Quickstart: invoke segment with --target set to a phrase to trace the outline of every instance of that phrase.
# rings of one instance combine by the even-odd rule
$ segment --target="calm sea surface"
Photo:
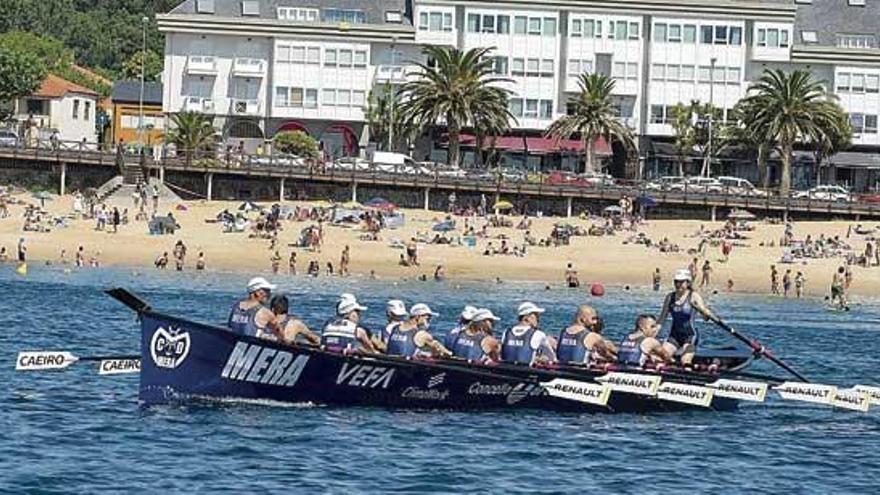
[[[208,322],[220,322],[247,279],[238,275],[154,273],[137,275],[125,270],[89,270],[67,274],[54,267],[33,267],[26,279],[15,275],[9,264],[0,269],[0,493],[183,493],[226,492],[361,493],[473,492],[510,493],[669,493],[880,493],[880,406],[864,414],[771,399],[765,404],[744,404],[738,412],[637,415],[585,415],[538,412],[457,413],[392,411],[376,408],[284,407],[236,404],[140,409],[137,403],[137,374],[102,378],[86,363],[53,373],[14,373],[14,356],[21,350],[68,350],[81,355],[137,352],[138,335],[134,315],[100,291],[119,284],[133,289],[161,310]],[[814,380],[844,385],[880,383],[880,303],[865,301],[848,313],[829,312],[817,301],[795,301],[749,296],[714,296],[709,303],[743,332],[756,336]],[[289,278],[280,280],[296,312],[314,325],[327,318],[339,292],[355,292],[369,307],[367,323],[378,327],[385,299],[401,296],[408,304],[424,300],[442,314],[434,327],[445,332],[464,303],[490,307],[509,323],[515,305],[526,297],[549,308],[543,326],[554,331],[570,319],[573,307],[584,300],[584,293],[524,284],[454,286],[447,284]],[[611,288],[607,297],[592,300],[606,319],[609,334],[617,338],[631,325],[635,313],[658,310],[659,296],[642,290],[629,293]],[[711,343],[729,343],[722,333],[702,325]],[[762,362],[752,370],[773,371]]]

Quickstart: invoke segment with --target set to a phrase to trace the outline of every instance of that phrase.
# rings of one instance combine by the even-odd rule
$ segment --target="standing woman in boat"
[[[675,290],[666,296],[657,322],[662,326],[668,316],[671,316],[671,325],[669,334],[666,341],[663,345],[670,355],[680,354],[681,363],[686,366],[692,364],[693,358],[701,337],[694,325],[694,318],[697,312],[707,319],[715,319],[713,313],[708,309],[700,295],[692,288],[692,277],[689,269],[683,269],[676,272],[673,279]]]

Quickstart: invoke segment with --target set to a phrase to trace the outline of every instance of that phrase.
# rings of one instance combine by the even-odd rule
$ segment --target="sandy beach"
[[[562,287],[567,263],[573,263],[583,287],[598,282],[612,286],[650,287],[654,268],[660,268],[664,290],[670,286],[673,271],[687,267],[693,258],[686,250],[697,247],[700,239],[692,235],[701,229],[719,229],[724,221],[649,220],[637,230],[656,242],[665,237],[682,248],[679,253],[662,253],[656,248],[623,242],[636,232],[625,231],[609,236],[572,236],[570,245],[555,247],[529,247],[525,256],[482,255],[489,241],[497,247],[502,233],[511,245],[522,245],[524,231],[513,228],[488,228],[490,239],[478,239],[476,247],[419,243],[418,250],[419,266],[399,266],[402,249],[389,246],[392,240],[406,241],[422,232],[433,238],[432,225],[445,217],[446,213],[404,209],[406,222],[403,228],[381,231],[381,241],[361,241],[362,228],[324,224],[324,241],[320,253],[290,246],[298,241],[301,229],[315,223],[285,221],[276,246],[282,259],[279,277],[289,276],[287,268],[290,251],[296,251],[298,276],[304,276],[309,260],[318,260],[324,278],[327,261],[338,267],[343,247],[351,246],[350,276],[368,276],[372,270],[379,279],[414,279],[424,275],[431,281],[436,267],[443,264],[449,282],[469,280],[540,281]],[[82,245],[86,261],[95,255],[101,266],[115,265],[154,269],[155,258],[167,250],[170,260],[167,270],[174,270],[173,245],[181,239],[187,247],[185,272],[194,270],[198,252],[204,252],[207,270],[271,274],[269,239],[250,238],[247,233],[223,233],[219,223],[206,223],[224,209],[236,212],[241,202],[199,201],[159,206],[160,215],[172,211],[181,228],[175,235],[150,235],[145,221],[134,221],[120,226],[118,234],[95,230],[96,220],[69,220],[66,228],[54,228],[49,232],[23,232],[25,205],[9,204],[9,216],[0,219],[0,247],[6,247],[10,262],[15,259],[18,240],[24,237],[29,263],[59,262],[62,248],[72,266],[76,249]],[[789,264],[778,264],[784,250],[779,246],[785,226],[755,220],[753,231],[742,233],[749,238],[735,243],[728,262],[724,263],[720,247],[707,247],[698,265],[708,258],[712,266],[711,283],[702,291],[727,291],[727,280],[733,280],[733,292],[770,293],[770,265],[777,264],[780,281],[787,268],[805,275],[805,296],[827,295],[833,271],[846,262],[842,257],[802,260]],[[851,222],[798,222],[794,224],[794,238],[840,236],[858,255],[865,251],[866,237],[853,233],[846,239]],[[851,266],[853,278],[851,295],[872,296],[880,293],[880,267]],[[564,222],[583,227],[603,221],[568,218],[532,218],[531,234],[538,238],[547,238],[555,222]],[[46,201],[45,209],[52,215],[68,215],[72,210],[72,195]],[[40,203],[25,192],[14,197],[30,204]],[[447,234],[452,237],[460,235],[464,219],[457,216],[458,230]],[[309,202],[289,202],[285,206],[308,206]],[[877,222],[863,223],[863,227],[875,228]],[[134,211],[131,203],[118,205]],[[477,219],[478,229],[486,221]],[[520,217],[511,217],[515,226]]]

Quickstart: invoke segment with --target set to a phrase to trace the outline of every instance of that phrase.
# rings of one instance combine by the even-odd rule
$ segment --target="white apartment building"
[[[835,90],[858,132],[846,163],[874,161],[858,154],[880,146],[880,47],[875,32],[880,19],[880,3],[855,0],[736,0],[663,2],[659,0],[596,0],[584,3],[564,0],[360,0],[187,0],[168,14],[159,16],[160,29],[166,33],[164,109],[168,114],[189,108],[214,114],[228,139],[260,140],[286,129],[301,129],[321,140],[331,155],[358,153],[370,140],[363,109],[371,90],[384,83],[404,81],[407,61],[419,59],[421,44],[447,45],[460,48],[493,47],[496,72],[510,79],[512,135],[537,140],[554,119],[566,113],[568,100],[578,92],[576,78],[581,73],[602,72],[613,78],[620,118],[638,134],[643,161],[663,162],[662,144],[671,140],[670,107],[698,99],[729,111],[765,68],[806,68]],[[534,154],[528,165],[543,168],[572,167],[575,161],[540,145],[538,150],[508,149],[513,152]],[[442,158],[442,143],[435,143],[433,157]],[[599,153],[612,153],[605,142]],[[871,183],[871,171],[862,182]]]

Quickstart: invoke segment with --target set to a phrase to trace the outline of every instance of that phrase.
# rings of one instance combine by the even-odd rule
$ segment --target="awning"
[[[564,152],[580,153],[583,149],[582,142],[578,140],[557,140],[550,138],[539,137],[505,136],[497,136],[495,140],[495,149],[510,151],[522,151],[526,148],[530,154],[546,154]],[[594,150],[597,155],[609,156],[613,154],[610,145],[602,138],[596,139]],[[460,142],[462,146],[472,147],[476,145],[476,137],[469,134],[460,134]],[[488,148],[491,144],[491,138],[485,138],[484,147]]]
[[[880,153],[873,153],[845,151],[836,154],[830,158],[830,163],[834,166],[840,168],[852,168],[875,169],[880,169]]]

